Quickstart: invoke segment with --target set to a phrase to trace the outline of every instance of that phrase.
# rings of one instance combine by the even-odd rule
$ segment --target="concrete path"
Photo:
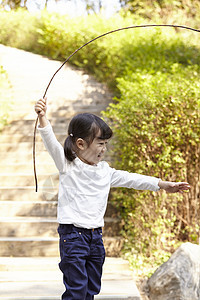
[[[0,45],[0,63],[8,73],[9,79],[12,86],[13,101],[9,124],[2,133],[0,137],[1,146],[0,153],[0,199],[1,203],[0,224],[0,299],[9,300],[42,300],[59,299],[63,289],[62,276],[58,268],[58,240],[56,234],[56,217],[57,171],[52,161],[45,151],[40,139],[37,135],[36,159],[39,178],[39,193],[35,194],[34,187],[32,160],[32,141],[34,124],[36,116],[33,108],[36,100],[42,97],[50,78],[60,65],[60,62],[50,60],[44,57],[16,49]],[[81,71],[67,65],[56,76],[48,92],[48,116],[53,126],[58,139],[62,143],[65,136],[68,121],[75,113],[87,111],[98,114],[106,108],[111,99],[111,95],[105,86],[97,82],[90,76]],[[119,258],[107,257],[104,269],[101,294],[95,299],[130,299],[139,300],[140,296],[127,262]],[[119,231],[118,223],[111,213],[106,219],[105,233],[106,237],[105,241],[107,253],[111,255],[120,247],[121,238],[114,235]]]

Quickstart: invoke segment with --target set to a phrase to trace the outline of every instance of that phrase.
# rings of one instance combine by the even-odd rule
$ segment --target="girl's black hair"
[[[87,142],[88,146],[92,143],[94,139],[100,131],[100,136],[97,137],[103,140],[111,138],[113,133],[111,129],[102,119],[97,116],[93,114],[87,113],[82,113],[84,114],[79,114],[72,118],[69,125],[68,130],[68,136],[65,141],[64,144],[64,150],[65,156],[67,160],[72,161],[76,158],[76,147],[75,143],[78,138],[81,138]]]

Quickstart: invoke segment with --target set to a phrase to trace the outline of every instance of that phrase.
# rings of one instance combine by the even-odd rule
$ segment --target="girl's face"
[[[76,146],[78,146],[79,150],[77,154],[78,157],[84,162],[91,165],[97,165],[103,158],[104,154],[107,149],[107,146],[108,140],[103,140],[101,139],[97,136],[89,146],[88,145],[85,141],[80,139],[82,143]]]

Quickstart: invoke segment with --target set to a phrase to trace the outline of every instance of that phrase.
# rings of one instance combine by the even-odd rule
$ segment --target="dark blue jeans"
[[[60,224],[58,228],[58,232],[60,236],[60,251],[61,261],[59,264],[60,269],[63,273],[63,280],[66,290],[62,296],[62,300],[90,300],[94,299],[94,295],[96,295],[100,292],[101,284],[102,269],[105,258],[105,251],[102,239],[102,228],[90,229],[79,228],[69,224]]]

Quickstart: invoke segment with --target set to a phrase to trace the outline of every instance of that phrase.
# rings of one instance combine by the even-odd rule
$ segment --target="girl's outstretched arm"
[[[180,192],[178,193],[183,193],[183,191],[186,191],[190,189],[190,185],[186,182],[176,182],[164,181],[160,180],[158,184],[158,186],[162,189],[163,189],[168,193],[175,193]]]

